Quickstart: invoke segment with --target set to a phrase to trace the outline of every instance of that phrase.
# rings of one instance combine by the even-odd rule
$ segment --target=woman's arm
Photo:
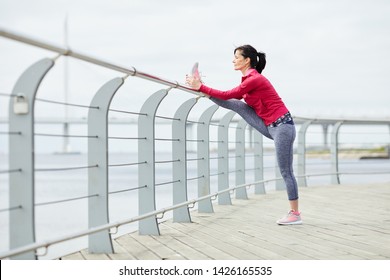
[[[203,84],[202,84],[199,89],[199,91],[211,96],[217,98],[224,100],[233,99],[231,98],[238,99],[242,99],[245,92],[241,89],[241,85],[237,87],[227,91],[223,91],[215,89],[208,87]]]
[[[219,90],[211,88],[202,84],[200,80],[195,77],[191,76],[187,76],[186,81],[187,84],[193,88],[210,96],[225,100],[232,99],[232,98],[237,99],[242,99],[244,94],[253,89],[255,85],[255,79],[251,78],[249,78],[245,80],[238,86],[230,90],[224,91]]]

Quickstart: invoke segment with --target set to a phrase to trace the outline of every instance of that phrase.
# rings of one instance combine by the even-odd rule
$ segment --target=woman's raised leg
[[[246,120],[246,122],[266,137],[270,139],[273,139],[263,121],[256,113],[253,108],[246,104],[246,103],[236,99],[223,100],[218,98],[210,97],[211,101],[224,108],[229,109],[239,114],[242,118]]]

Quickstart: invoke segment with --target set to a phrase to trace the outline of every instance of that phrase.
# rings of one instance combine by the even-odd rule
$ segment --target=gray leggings
[[[297,183],[293,171],[293,145],[296,135],[295,126],[292,124],[283,124],[276,127],[267,127],[262,120],[249,105],[239,100],[235,99],[224,100],[212,97],[209,99],[218,105],[224,108],[232,110],[239,114],[250,125],[267,138],[274,140],[277,160],[280,171],[286,185],[288,198],[290,200],[294,200],[298,199],[298,190]]]

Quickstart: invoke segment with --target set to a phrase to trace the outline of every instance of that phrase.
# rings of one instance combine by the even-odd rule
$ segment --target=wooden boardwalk
[[[365,185],[342,185],[300,188],[300,196],[303,225],[291,226],[278,226],[275,222],[287,208],[286,193],[282,191],[272,192],[265,195],[251,195],[249,200],[232,200],[233,205],[229,206],[214,205],[214,213],[208,214],[192,212],[192,223],[174,223],[167,221],[160,224],[161,236],[140,236],[137,232],[125,235],[114,240],[115,254],[89,254],[86,250],[61,258],[65,259],[135,259],[146,260],[159,259],[220,260],[233,259],[304,260],[308,259],[335,260],[371,260],[390,259],[390,181],[389,183]]]

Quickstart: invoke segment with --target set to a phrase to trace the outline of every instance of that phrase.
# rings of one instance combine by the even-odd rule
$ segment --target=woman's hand
[[[199,90],[201,86],[202,83],[201,82],[200,78],[194,76],[188,75],[186,75],[186,84],[192,88],[192,89]]]

